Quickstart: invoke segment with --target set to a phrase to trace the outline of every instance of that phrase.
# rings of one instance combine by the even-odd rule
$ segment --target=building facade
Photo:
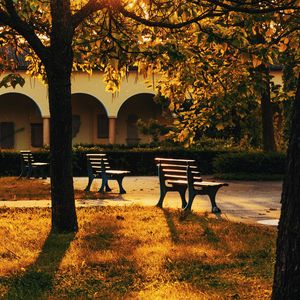
[[[77,72],[72,76],[73,137],[73,144],[130,144],[150,142],[149,137],[141,134],[138,129],[137,120],[140,119],[145,122],[154,119],[165,123],[160,106],[153,101],[155,91],[145,82],[144,78],[138,78],[137,71],[130,71],[128,77],[121,83],[121,91],[115,95],[105,91],[105,86],[101,72],[94,72],[92,77],[85,73]],[[38,79],[32,78],[23,72],[22,76],[26,79],[24,87],[8,88],[0,88],[0,149],[35,149],[49,144],[50,117],[48,99],[47,86]]]

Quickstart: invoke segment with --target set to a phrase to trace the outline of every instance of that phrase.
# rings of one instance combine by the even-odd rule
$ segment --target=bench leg
[[[18,178],[19,179],[25,176],[25,174],[27,171],[26,170],[27,168],[26,167],[22,167],[21,170],[21,172]]]
[[[167,191],[166,190],[161,188],[160,191],[160,197],[158,203],[157,202],[156,206],[162,208],[163,202]]]
[[[32,175],[32,167],[28,167],[26,178],[29,179],[30,179],[30,178]]]
[[[101,186],[98,191],[98,192],[103,193],[105,192],[105,187],[107,186],[108,182],[107,178],[106,177],[102,177],[102,181]]]
[[[83,190],[86,192],[90,191],[90,188],[94,179],[94,177],[90,176],[88,178],[88,183],[85,189]]]
[[[34,167],[33,170],[33,176],[36,180],[37,179],[40,177],[40,168],[36,167]]]
[[[118,183],[119,187],[119,193],[121,194],[125,194],[126,192],[122,185],[122,183],[124,176],[122,176],[118,177],[120,176],[116,177],[116,179]]]
[[[218,191],[220,187],[216,187],[218,188],[213,188],[209,189],[207,193],[210,199],[212,208],[212,213],[221,213],[221,209],[216,205],[216,197],[217,191]]]
[[[107,181],[105,188],[105,191],[108,192],[112,191],[112,190],[109,186]]]
[[[196,193],[189,191],[188,199],[188,203],[187,204],[184,208],[183,210],[186,211],[190,211],[192,206],[193,201],[196,195]]]
[[[40,174],[42,179],[46,179],[47,178],[47,174],[46,176],[47,173],[46,170],[47,172],[46,167],[47,166],[43,166],[42,165]]]
[[[179,193],[181,198],[182,204],[182,209],[184,209],[187,205],[187,203],[185,197],[186,192],[187,188],[188,187],[180,187],[178,190]]]

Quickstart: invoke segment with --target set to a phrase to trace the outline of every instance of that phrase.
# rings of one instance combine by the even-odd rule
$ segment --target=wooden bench
[[[84,191],[89,191],[92,183],[94,179],[98,178],[102,178],[102,183],[99,192],[107,192],[111,190],[108,184],[108,180],[117,180],[119,187],[119,194],[125,194],[126,192],[122,185],[123,178],[130,173],[130,171],[122,170],[114,170],[110,168],[109,161],[104,153],[99,154],[86,154],[87,160],[88,184]]]
[[[44,179],[48,178],[47,177],[47,171],[49,164],[50,163],[42,162],[36,162],[32,153],[30,150],[22,150],[21,152],[20,150],[21,158],[21,173],[18,178],[25,177],[25,176],[28,178],[32,177],[32,176],[36,178],[42,177]]]
[[[229,185],[227,183],[223,183],[210,181],[202,181],[198,167],[195,160],[164,158],[155,158],[155,161],[158,167],[158,173],[160,185],[160,198],[157,204],[158,207],[162,207],[166,193],[170,191],[175,191],[179,193],[182,201],[182,208],[186,211],[191,209],[193,201],[196,195],[208,195],[210,199],[213,213],[220,213],[221,211],[216,203],[216,194],[221,187]],[[188,202],[186,201],[185,194],[188,189]]]

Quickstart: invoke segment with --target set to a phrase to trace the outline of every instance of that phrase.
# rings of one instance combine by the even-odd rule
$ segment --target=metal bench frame
[[[19,176],[19,178],[24,177],[28,178],[33,177],[37,178],[42,177],[42,179],[46,179],[47,177],[47,169],[49,165],[49,163],[43,162],[35,162],[34,157],[31,151],[29,150],[22,150],[21,152],[20,150],[21,156],[21,172]]]
[[[158,168],[158,173],[160,185],[160,197],[156,206],[162,207],[166,193],[170,191],[175,191],[179,193],[181,198],[183,211],[187,211],[191,210],[194,199],[196,195],[208,195],[211,203],[213,213],[220,213],[221,211],[216,202],[216,195],[219,189],[224,186],[228,186],[228,183],[223,183],[211,181],[203,181],[201,177],[195,160],[164,158],[155,158]],[[188,189],[188,202],[186,201],[185,194]]]
[[[89,191],[92,184],[93,180],[98,178],[102,179],[102,183],[98,191],[102,193],[112,191],[108,184],[108,180],[115,180],[118,182],[119,190],[119,194],[125,194],[126,192],[122,184],[124,177],[130,173],[130,171],[124,170],[112,170],[110,167],[109,162],[107,158],[105,153],[98,154],[86,154],[87,159],[87,163],[88,183],[84,191]]]

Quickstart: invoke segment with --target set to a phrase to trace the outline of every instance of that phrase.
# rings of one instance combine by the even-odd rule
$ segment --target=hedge
[[[214,158],[213,165],[213,172],[220,174],[232,173],[249,174],[284,174],[285,168],[285,161],[286,155],[282,153],[277,153],[252,152],[248,153],[244,152],[245,153],[228,153],[219,155]]]
[[[178,148],[160,149],[135,148],[133,149],[105,149],[110,161],[112,167],[118,169],[131,170],[131,175],[142,176],[157,175],[157,169],[154,163],[154,157],[168,157],[177,158],[194,159],[198,162],[199,168],[203,174],[222,174],[233,173],[256,174],[283,174],[285,167],[285,155],[282,153],[270,153],[254,152],[248,153],[217,151],[201,151]],[[18,151],[0,151],[0,176],[18,176],[20,173],[20,156]],[[74,148],[73,155],[73,172],[74,176],[87,176],[86,165],[86,153],[96,153],[100,151],[99,147],[91,148],[83,148]],[[38,161],[49,161],[49,151],[44,151],[34,152],[35,159]]]
[[[137,148],[135,149],[105,149],[105,153],[107,153],[112,167],[119,169],[130,170],[132,175],[144,176],[147,175],[157,175],[157,169],[154,163],[154,157],[167,157],[193,159],[197,161],[200,169],[203,174],[212,174],[213,170],[212,164],[215,157],[223,153],[222,151],[198,151],[183,149],[167,149],[161,150],[156,148],[154,149]],[[20,173],[20,156],[18,151],[0,151],[0,176],[18,176]],[[99,152],[99,148],[79,149],[78,148],[73,151],[73,172],[74,176],[87,176],[86,165],[86,153],[95,153]],[[37,161],[49,161],[49,151],[39,151],[34,153],[35,159]]]

